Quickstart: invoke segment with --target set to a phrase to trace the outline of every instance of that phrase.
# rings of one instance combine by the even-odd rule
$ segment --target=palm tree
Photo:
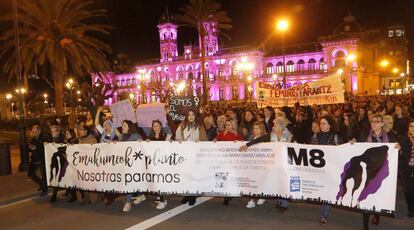
[[[200,44],[201,60],[202,86],[203,89],[202,102],[204,106],[207,102],[207,96],[209,95],[207,87],[207,76],[205,76],[205,43],[204,39],[206,32],[203,23],[213,21],[217,22],[217,30],[224,29],[228,29],[232,28],[231,23],[230,25],[231,19],[227,16],[225,11],[221,10],[221,4],[216,2],[213,0],[189,0],[189,4],[179,9],[183,15],[178,15],[177,19],[185,26],[195,28],[198,32]]]
[[[56,111],[59,115],[63,115],[64,78],[70,75],[78,78],[87,76],[93,72],[106,71],[110,69],[110,63],[107,59],[107,55],[111,53],[111,49],[109,45],[93,36],[102,34],[109,35],[110,26],[96,23],[91,23],[95,18],[105,16],[105,10],[90,10],[89,7],[94,2],[87,0],[41,0],[37,1],[27,0],[19,0],[18,13],[19,11],[20,43],[21,62],[24,75],[29,73],[39,66],[46,69],[50,74],[54,82]],[[14,45],[14,30],[10,29],[0,36],[0,40],[3,44],[0,51],[3,56],[10,56],[4,66],[4,71],[11,75],[15,72]],[[7,15],[0,20],[3,21],[12,21],[12,15]]]

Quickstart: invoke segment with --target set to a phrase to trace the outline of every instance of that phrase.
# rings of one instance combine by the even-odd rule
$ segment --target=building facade
[[[209,100],[214,101],[230,101],[251,100],[255,98],[255,81],[266,82],[280,86],[285,74],[287,87],[317,80],[332,73],[341,72],[345,90],[350,93],[361,95],[367,95],[401,93],[407,88],[410,74],[408,56],[406,33],[404,26],[393,26],[365,31],[359,24],[354,16],[348,14],[344,19],[343,23],[336,28],[333,34],[320,37],[317,42],[286,47],[286,52],[283,59],[280,48],[272,49],[258,49],[247,47],[219,48],[216,23],[212,21],[203,23],[207,32],[204,38],[206,49],[206,71],[204,76],[208,78]],[[108,73],[105,81],[118,86],[118,94],[106,103],[110,104],[117,101],[122,93],[127,93],[138,102],[151,102],[160,101],[160,97],[148,86],[155,84],[166,86],[175,87],[181,84],[185,84],[184,94],[200,95],[202,91],[202,77],[200,63],[200,53],[198,48],[191,45],[185,45],[183,54],[179,56],[177,43],[178,33],[178,26],[166,11],[161,17],[157,26],[159,32],[160,48],[160,59],[148,63],[136,65],[134,71],[120,74]],[[92,81],[97,81],[95,76]]]

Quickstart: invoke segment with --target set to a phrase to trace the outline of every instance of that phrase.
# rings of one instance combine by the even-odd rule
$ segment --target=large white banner
[[[243,142],[171,142],[117,142],[119,143],[64,145],[46,144],[45,148],[48,182],[50,186],[63,187],[74,187],[85,190],[127,193],[141,191],[174,194],[208,196],[226,196],[259,195],[267,197],[280,197],[316,201],[376,212],[383,214],[393,214],[395,209],[398,152],[393,144],[356,143],[337,146],[306,145],[290,143],[263,143],[250,147],[246,153],[238,151]]]

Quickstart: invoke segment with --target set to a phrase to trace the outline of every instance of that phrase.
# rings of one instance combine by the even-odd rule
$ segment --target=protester
[[[271,106],[267,106],[264,110],[264,123],[266,132],[270,132],[273,126],[273,121],[275,117],[275,113],[273,108]]]
[[[336,132],[337,132],[337,126],[334,118],[330,115],[325,115],[320,118],[320,122],[319,123],[321,132],[317,134],[317,144],[320,145],[337,145],[342,144],[342,142]],[[331,207],[329,204],[322,204],[322,206],[320,212],[320,223],[325,225],[328,221],[328,219]]]
[[[208,137],[208,141],[212,141],[216,136],[218,132],[217,133],[217,129],[214,125],[214,120],[212,116],[208,116],[204,118],[204,123],[206,131],[207,137]]]
[[[243,120],[241,124],[241,130],[243,133],[243,139],[244,141],[248,141],[252,139],[253,137],[252,135],[253,125],[256,120],[254,112],[251,110],[247,110],[244,112],[243,119]]]
[[[401,140],[401,144],[402,158],[400,169],[401,169],[401,178],[403,182],[403,187],[408,211],[407,216],[411,218],[414,217],[414,120],[410,120],[408,126],[408,130],[406,135],[402,136]],[[398,104],[396,107],[396,112],[398,109]]]
[[[158,120],[154,120],[152,123],[152,127],[150,133],[148,141],[168,141],[171,139],[171,135],[168,134],[163,131],[162,123]],[[164,197],[164,196],[159,195],[157,198],[156,202],[157,204],[156,209],[164,209],[167,205],[167,201]]]
[[[196,141],[194,142],[202,141],[206,141],[207,139],[207,135],[205,132],[204,128],[200,123],[199,117],[197,115],[195,111],[190,110],[186,115],[185,119],[184,120],[178,127],[176,131],[176,136],[175,134],[176,141]],[[182,199],[181,203],[183,204],[188,203],[189,207],[194,205],[196,201],[196,197],[194,196],[186,196]]]
[[[262,142],[270,142],[270,140],[269,136],[266,132],[266,130],[265,126],[263,122],[258,122],[258,121],[254,123],[253,128],[253,140],[244,145],[240,147],[240,151],[244,152],[245,151],[252,145]],[[253,199],[250,199],[246,206],[246,208],[255,208],[257,203],[257,205],[261,205],[265,203],[265,199],[261,198],[258,199],[257,202],[252,198]]]
[[[138,134],[137,127],[132,121],[128,120],[124,120],[122,123],[122,134],[119,140],[120,142],[135,141],[143,141],[142,137]],[[133,194],[129,193],[131,194],[127,194],[126,199],[126,201],[123,208],[123,211],[126,212],[130,211],[132,208],[131,202],[133,197]],[[145,194],[141,194],[143,195],[139,195],[134,201],[134,204],[138,204],[146,200]]]
[[[30,161],[28,173],[29,178],[33,180],[39,187],[38,190],[41,191],[41,196],[47,195],[47,184],[44,153],[44,148],[43,141],[44,141],[39,125],[32,125],[31,132],[31,138],[30,142],[28,146],[29,147]],[[40,178],[37,172],[40,171]]]
[[[60,124],[56,123],[58,122],[53,122],[50,126],[50,130],[51,136],[49,140],[48,141],[49,143],[62,144],[64,143],[64,137],[62,133],[61,134],[61,129]],[[59,190],[59,188],[53,188],[53,193],[51,197],[50,202],[53,203],[57,200],[57,193]]]
[[[384,125],[384,117],[383,115],[378,113],[371,116],[370,120],[371,128],[368,133],[362,134],[360,139],[359,140],[360,142],[379,143],[391,143],[395,142],[395,135],[391,132],[386,132],[383,127]],[[368,213],[364,213],[363,211],[363,226],[364,230],[368,230],[369,228],[369,224],[370,214]],[[375,225],[378,225],[380,221],[380,216],[377,214],[375,214],[373,219],[372,219],[371,223]]]

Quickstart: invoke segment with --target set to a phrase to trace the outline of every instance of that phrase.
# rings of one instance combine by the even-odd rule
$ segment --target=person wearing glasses
[[[392,131],[387,133],[383,128],[384,126],[384,116],[381,114],[376,113],[378,114],[373,114],[370,118],[370,127],[371,127],[369,131],[361,136],[358,142],[379,143],[391,143],[396,142],[395,136]],[[369,228],[369,224],[370,214],[367,213],[363,213],[363,226],[364,230],[370,229]],[[380,216],[377,214],[375,214],[373,219],[372,219],[371,223],[375,225],[378,225],[380,221]],[[399,148],[398,144],[396,147]]]

